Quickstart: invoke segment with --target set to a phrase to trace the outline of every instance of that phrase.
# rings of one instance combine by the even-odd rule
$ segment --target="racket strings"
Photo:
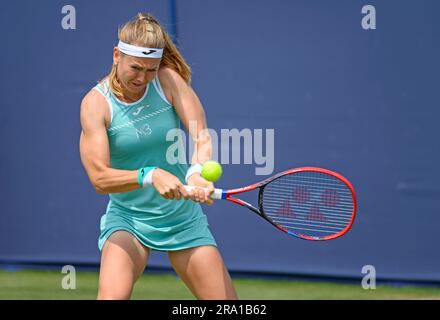
[[[262,207],[265,214],[270,219],[276,224],[293,233],[319,238],[328,236],[342,232],[351,222],[353,211],[353,200],[351,191],[345,183],[333,176],[325,173],[310,171],[305,171],[283,176],[271,182],[264,187],[262,198]]]

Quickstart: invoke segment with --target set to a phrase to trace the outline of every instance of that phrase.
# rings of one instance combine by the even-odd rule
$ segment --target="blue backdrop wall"
[[[7,263],[98,263],[99,220],[105,209],[108,196],[95,194],[79,159],[79,107],[82,97],[109,71],[112,61],[112,49],[117,42],[117,28],[140,11],[152,12],[176,36],[182,52],[193,70],[193,86],[205,107],[209,127],[220,133],[221,129],[274,129],[274,172],[305,165],[325,167],[342,173],[352,181],[358,195],[358,215],[352,230],[344,237],[328,242],[308,242],[290,238],[244,209],[224,202],[204,208],[228,268],[233,271],[254,271],[325,276],[360,277],[363,265],[375,265],[378,278],[440,281],[440,253],[437,247],[440,224],[440,171],[437,165],[440,160],[439,125],[440,25],[437,18],[440,3],[434,0],[416,1],[324,1],[203,1],[199,0],[173,1],[18,1],[3,2],[0,14],[0,27],[2,31],[0,90],[0,139],[2,148],[0,162],[0,261]],[[256,159],[244,164],[244,154],[239,164],[226,164],[218,186],[232,187],[255,182],[264,177],[255,175]],[[363,5],[376,7],[376,30],[364,30],[361,25]],[[76,29],[64,30],[61,24],[65,4],[76,8]],[[169,267],[166,254],[155,252],[150,261],[151,266]]]

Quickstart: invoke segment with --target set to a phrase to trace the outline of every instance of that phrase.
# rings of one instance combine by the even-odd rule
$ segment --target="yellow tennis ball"
[[[222,173],[222,168],[220,164],[216,161],[212,160],[207,160],[202,166],[201,176],[205,179],[209,181],[214,182],[218,180],[221,177]]]

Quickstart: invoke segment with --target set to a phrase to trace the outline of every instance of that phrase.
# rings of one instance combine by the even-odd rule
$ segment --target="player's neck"
[[[139,93],[133,93],[123,89],[122,91],[122,95],[119,99],[124,102],[129,103],[135,102],[137,101],[145,94],[146,86],[144,90],[143,90]]]

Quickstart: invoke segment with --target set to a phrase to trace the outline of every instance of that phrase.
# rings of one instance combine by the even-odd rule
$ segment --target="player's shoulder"
[[[161,87],[168,101],[173,105],[173,98],[178,92],[182,91],[181,87],[186,85],[186,84],[182,77],[176,71],[169,67],[161,67],[158,71],[157,76]]]
[[[174,78],[183,78],[179,75],[180,74],[170,67],[166,66],[161,66],[158,71],[158,76],[161,78],[167,79]]]
[[[107,102],[103,95],[94,88],[92,88],[85,94],[81,102],[81,109],[85,108],[90,109],[92,108],[97,109],[102,109],[102,106],[105,106]]]
[[[89,118],[89,117],[107,119],[109,116],[109,108],[107,105],[108,103],[104,96],[99,92],[93,88],[87,92],[84,96],[81,102],[81,116]]]
[[[160,82],[163,87],[166,87],[171,89],[175,89],[186,83],[185,81],[179,73],[173,69],[169,67],[165,66],[166,67],[161,67],[158,71],[158,77]]]

